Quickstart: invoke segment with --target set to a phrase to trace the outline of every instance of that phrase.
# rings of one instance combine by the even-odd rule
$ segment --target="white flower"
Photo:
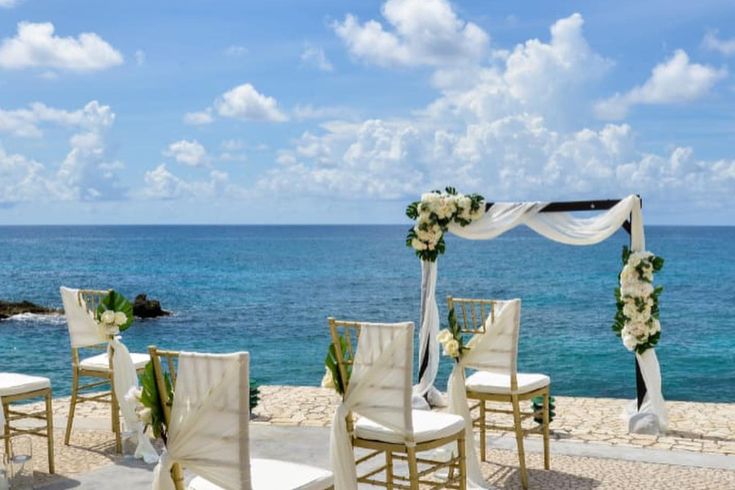
[[[633,351],[637,345],[638,341],[634,336],[630,335],[623,335],[622,337],[623,343],[625,346],[629,351]]]
[[[456,204],[452,196],[446,195],[441,195],[438,205],[435,210],[436,215],[440,219],[446,219],[452,216],[456,211]]]
[[[647,335],[648,328],[646,323],[642,322],[636,322],[631,322],[627,324],[625,328],[629,334],[637,338],[643,337]]]
[[[413,238],[411,242],[412,247],[416,250],[421,251],[425,250],[427,247],[426,243],[417,238]]]
[[[129,402],[138,404],[141,403],[142,393],[142,389],[133,385],[124,396],[125,400]]]
[[[474,220],[481,218],[485,213],[485,205],[484,201],[479,202],[479,207],[475,211],[471,212],[471,219]]]
[[[633,266],[629,265],[625,265],[621,271],[620,280],[621,284],[633,282],[639,280],[639,275],[637,270]]]
[[[444,351],[446,355],[453,357],[459,357],[459,343],[456,339],[451,339],[444,344]]]
[[[152,424],[152,412],[150,408],[144,407],[137,407],[136,410],[136,414],[141,422],[147,425]]]
[[[420,207],[422,211],[430,212],[436,212],[440,202],[440,195],[432,192],[433,193],[428,193],[422,194],[421,199],[421,205]]]
[[[100,321],[104,324],[114,324],[115,320],[115,312],[110,310],[107,310],[102,313],[100,317]]]
[[[123,312],[115,312],[114,317],[114,321],[115,325],[120,326],[121,326],[126,323],[128,319],[127,315]]]
[[[447,329],[443,329],[438,333],[437,337],[437,341],[440,343],[444,344],[450,340],[454,338],[451,332]]]
[[[325,373],[322,379],[321,383],[321,387],[335,389],[336,387],[332,374],[329,368],[325,367]]]
[[[651,323],[650,326],[651,330],[651,334],[653,334],[657,333],[661,331],[661,326],[659,320],[658,320],[654,318]]]
[[[654,289],[651,283],[640,281],[634,281],[621,284],[621,295],[631,297],[646,298],[652,294]]]

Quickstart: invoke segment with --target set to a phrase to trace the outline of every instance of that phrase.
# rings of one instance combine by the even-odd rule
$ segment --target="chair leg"
[[[410,487],[411,490],[419,490],[419,482],[417,458],[415,447],[407,447],[407,455],[409,471]]]
[[[459,490],[466,490],[467,486],[467,480],[466,457],[466,445],[465,447],[466,439],[465,440],[466,435],[462,435],[457,441],[458,448],[459,470]]]
[[[550,458],[549,435],[550,413],[550,391],[547,389],[543,396],[543,433],[544,455],[544,468],[548,471],[550,468]]]
[[[175,490],[185,490],[184,479],[183,472],[181,466],[177,463],[172,466],[171,472],[171,476],[173,480],[174,484]]]
[[[77,401],[78,392],[79,386],[79,376],[78,372],[75,367],[73,372],[72,389],[69,410],[66,427],[64,442],[65,445],[69,445],[73,422]]]
[[[50,475],[55,473],[54,456],[54,439],[53,422],[52,399],[52,393],[50,389],[45,396],[47,427],[48,464],[49,471]]]
[[[388,449],[385,453],[386,463],[386,486],[387,490],[393,490],[393,481],[394,477],[393,468],[393,453]]]
[[[5,454],[9,459],[10,453],[10,426],[9,407],[9,403],[3,402],[0,407],[0,410],[4,410],[5,421],[3,429],[5,450]]]
[[[486,444],[487,446],[486,410],[486,401],[481,399],[480,404],[480,454],[480,458],[482,462],[487,461],[487,457],[486,453],[487,451]]]
[[[513,408],[514,424],[516,436],[521,478],[521,484],[524,489],[528,489],[528,477],[526,469],[525,458],[523,434],[522,419],[520,413],[520,409],[519,400],[517,395],[512,395],[511,398]]]

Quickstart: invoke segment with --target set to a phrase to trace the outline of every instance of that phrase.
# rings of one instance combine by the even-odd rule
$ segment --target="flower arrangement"
[[[443,347],[443,354],[453,358],[458,362],[464,352],[470,349],[470,347],[464,343],[464,337],[457,321],[454,308],[453,307],[449,310],[448,319],[448,329],[443,329],[438,333],[437,340]]]
[[[484,197],[478,194],[465,195],[457,193],[456,189],[452,187],[447,187],[444,192],[437,190],[423,194],[420,201],[413,202],[407,207],[406,214],[409,218],[416,221],[415,225],[409,230],[406,240],[406,245],[414,249],[417,256],[423,260],[436,261],[437,257],[445,252],[445,244],[443,236],[452,221],[464,227],[484,215],[485,210]]]
[[[111,337],[127,329],[133,322],[133,305],[121,294],[112,289],[108,294],[103,297],[95,313],[95,319],[104,335]]]
[[[661,270],[665,260],[647,251],[631,252],[627,247],[623,247],[622,261],[624,265],[619,277],[620,286],[615,291],[617,310],[612,328],[628,350],[641,354],[658,343],[661,333],[661,328],[659,318],[659,303],[658,298],[664,287],[653,285],[654,274]]]
[[[325,373],[321,382],[321,387],[334,389],[339,395],[344,395],[348,383],[352,372],[352,364],[346,364],[347,379],[343,380],[339,368],[334,344],[330,343],[327,354],[325,358]],[[348,351],[347,341],[341,334],[338,336],[341,346],[341,350],[346,356]]]

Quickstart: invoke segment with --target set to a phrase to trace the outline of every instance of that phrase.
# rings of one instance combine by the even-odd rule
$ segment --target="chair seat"
[[[465,385],[468,390],[488,394],[512,394],[511,387],[510,375],[482,371],[478,371],[467,378]],[[517,373],[517,389],[514,394],[521,394],[531,392],[549,385],[550,383],[550,378],[543,374]]]
[[[83,360],[79,364],[82,369],[93,371],[105,372],[109,371],[109,362],[107,352],[90,357]],[[144,368],[146,364],[150,361],[150,357],[148,354],[138,353],[130,353],[134,366],[136,370]]]
[[[52,387],[49,378],[15,373],[2,372],[0,375],[0,396],[7,396],[23,394]]]
[[[251,490],[322,490],[331,486],[333,479],[331,472],[320,468],[290,462],[268,459],[260,459],[254,458],[250,460],[251,482]],[[222,488],[201,477],[196,477],[188,485],[188,490],[223,490]]]
[[[418,443],[426,442],[454,435],[463,430],[465,426],[463,418],[458,415],[440,412],[433,412],[425,410],[412,410],[414,441]],[[397,432],[367,418],[359,417],[355,424],[355,435],[361,439],[400,444],[405,442],[404,437]]]

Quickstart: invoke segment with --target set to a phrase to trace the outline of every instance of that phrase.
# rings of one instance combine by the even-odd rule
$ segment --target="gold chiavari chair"
[[[488,353],[487,367],[493,365],[491,356],[495,355],[509,359],[510,363],[500,362],[492,371],[486,370],[478,371],[468,377],[465,384],[468,400],[477,402],[469,408],[474,410],[479,408],[479,415],[474,421],[474,425],[479,427],[481,438],[480,455],[482,462],[487,460],[487,430],[513,431],[516,437],[522,485],[524,489],[528,487],[528,479],[525,461],[524,436],[531,433],[539,433],[543,434],[544,458],[544,467],[549,470],[550,464],[549,441],[549,412],[550,378],[544,374],[518,373],[516,366],[518,346],[519,323],[515,323],[512,332],[507,332],[511,340]],[[491,323],[495,320],[496,300],[456,298],[449,296],[448,301],[449,310],[454,309],[456,319],[463,333],[472,335],[485,332],[488,316]],[[537,415],[533,412],[521,411],[520,403],[538,396],[543,396],[542,424],[525,429],[522,422]],[[488,419],[491,414],[513,415],[513,427],[494,424]],[[509,410],[496,407],[501,403],[510,403],[513,409]]]
[[[413,410],[408,406],[413,422],[413,441],[409,445],[400,434],[367,419],[359,414],[348,413],[346,421],[353,448],[367,449],[367,454],[356,459],[355,463],[358,469],[361,464],[372,463],[361,476],[358,471],[357,482],[393,489],[441,488],[466,489],[466,468],[464,419],[460,416],[446,413]],[[337,320],[331,317],[328,320],[339,372],[346,393],[355,357],[358,340],[365,323]],[[435,460],[418,454],[455,443],[457,450],[447,460]],[[408,464],[408,476],[397,474],[394,465],[397,460]],[[445,481],[431,480],[430,476],[443,469],[448,469],[448,477]],[[385,457],[385,463],[374,468],[374,458]],[[412,357],[405,360],[410,373],[413,361]],[[378,479],[379,473],[384,473],[385,480]],[[410,384],[404,388],[410,390]]]
[[[118,454],[122,451],[119,404],[114,391],[114,371],[110,346],[100,333],[93,316],[101,301],[110,292],[102,290],[75,290],[61,287],[61,293],[70,334],[72,357],[72,388],[69,412],[67,420],[64,444],[69,445],[77,403],[96,402],[109,403],[111,407],[111,420],[112,430],[115,436],[115,447]],[[149,360],[148,354],[130,353],[136,371],[140,374]],[[93,378],[97,380],[81,385],[82,378]],[[81,357],[88,351],[92,351],[87,356]],[[103,353],[91,355],[94,351]]]

